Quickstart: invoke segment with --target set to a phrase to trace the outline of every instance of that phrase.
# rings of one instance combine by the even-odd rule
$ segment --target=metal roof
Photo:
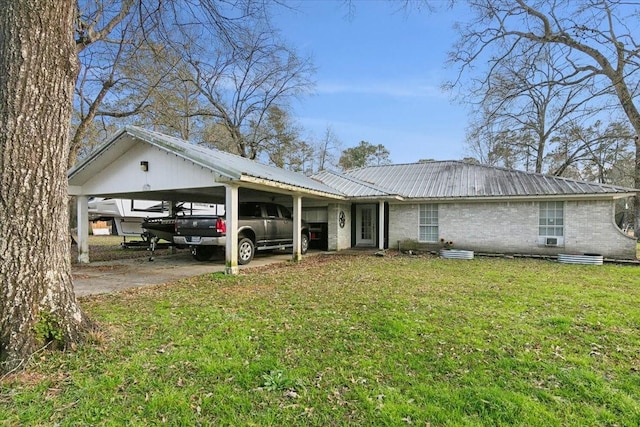
[[[637,191],[630,188],[581,181],[564,178],[457,161],[433,161],[409,164],[387,165],[361,168],[344,172],[346,176],[403,198],[424,199],[515,197],[592,196],[625,196]],[[345,185],[339,188],[349,196],[356,197],[360,194],[358,188],[351,193],[351,188]]]
[[[439,161],[367,167],[343,172],[323,171],[311,177],[302,174],[263,164],[229,153],[193,144],[181,139],[136,127],[125,127],[70,170],[68,176],[70,185],[80,185],[91,176],[125,154],[133,141],[142,141],[210,170],[217,175],[216,181],[221,183],[233,181],[256,188],[269,187],[279,187],[288,191],[307,193],[329,198],[430,199],[530,197],[622,197],[635,194],[635,189],[563,178],[457,161]]]
[[[336,172],[327,170],[325,170],[313,175],[314,178],[335,189],[341,193],[346,194],[352,197],[388,197],[393,195],[388,190],[380,188],[377,186],[360,180],[354,177]]]
[[[120,130],[110,139],[93,151],[90,155],[69,171],[68,176],[71,181],[81,173],[86,173],[92,163],[99,165],[111,161],[126,150],[126,146],[112,151],[117,142],[126,140],[128,136],[147,143],[170,152],[201,166],[207,168],[221,176],[223,180],[236,181],[247,181],[263,183],[267,182],[271,185],[281,184],[295,188],[324,194],[330,196],[343,197],[340,192],[325,184],[303,174],[267,165],[236,155],[218,150],[197,145],[181,139],[133,126],[129,126]]]

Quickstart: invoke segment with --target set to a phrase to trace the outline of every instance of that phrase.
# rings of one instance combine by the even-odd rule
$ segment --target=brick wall
[[[520,202],[489,202],[439,203],[439,233],[440,237],[453,242],[456,248],[473,250],[479,252],[537,254],[554,255],[560,253],[598,253],[606,257],[634,259],[636,254],[636,240],[623,234],[614,223],[614,203],[610,201],[566,201],[564,209],[564,246],[548,247],[540,244],[538,236],[539,203],[530,201]],[[389,212],[389,239],[390,247],[397,247],[397,242],[406,239],[419,239],[419,204],[391,204]],[[440,247],[439,243],[424,246],[429,249],[436,249]]]
[[[327,211],[328,211],[328,250],[335,251],[350,248],[351,246],[351,204],[340,203],[338,204],[329,204]],[[345,215],[345,225],[341,228],[339,225],[339,213],[342,211]]]

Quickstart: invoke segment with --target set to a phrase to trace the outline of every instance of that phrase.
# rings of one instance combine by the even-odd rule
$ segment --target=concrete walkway
[[[79,297],[83,296],[116,292],[131,288],[160,284],[176,281],[180,279],[204,274],[224,271],[225,263],[224,258],[215,258],[211,261],[201,262],[194,260],[188,250],[174,255],[160,256],[149,262],[147,257],[132,259],[128,259],[91,263],[87,265],[72,265],[72,272],[75,294]],[[258,253],[248,266],[240,266],[240,269],[250,268],[282,262],[286,262],[292,259],[291,253]]]

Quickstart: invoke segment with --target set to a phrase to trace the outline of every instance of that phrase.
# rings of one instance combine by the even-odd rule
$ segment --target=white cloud
[[[377,95],[397,97],[426,98],[447,98],[448,95],[437,86],[430,84],[425,81],[411,80],[405,81],[383,81],[361,82],[339,82],[319,83],[316,88],[318,94],[330,94],[334,95],[339,94]]]

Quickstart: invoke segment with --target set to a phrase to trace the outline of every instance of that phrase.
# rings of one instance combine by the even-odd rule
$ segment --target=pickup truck
[[[248,264],[253,258],[256,250],[272,250],[293,247],[293,222],[291,212],[284,206],[273,203],[251,202],[243,202],[238,204],[238,264],[243,265]],[[224,216],[208,215],[176,217],[173,241],[176,245],[186,245],[190,247],[193,256],[196,260],[203,261],[211,259],[216,252],[224,251],[226,243],[226,224]],[[308,249],[310,233],[308,224],[303,221],[301,235],[301,253],[306,253]]]

